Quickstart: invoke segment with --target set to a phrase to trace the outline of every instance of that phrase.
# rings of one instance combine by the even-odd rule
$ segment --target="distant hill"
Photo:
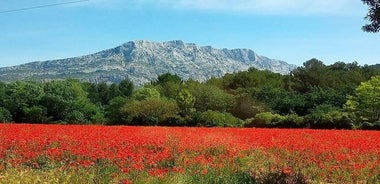
[[[162,43],[146,41],[130,41],[120,46],[93,54],[83,56],[64,59],[33,62],[16,66],[0,68],[0,81],[8,82],[18,80],[35,80],[48,81],[58,79],[73,78],[91,82],[118,82],[127,78],[134,82],[137,85],[141,85],[155,79],[159,75],[169,72],[178,75],[184,79],[190,78],[201,81],[204,81],[212,77],[220,77],[227,73],[231,73],[244,70],[253,67],[262,70],[268,70],[283,74],[287,74],[296,67],[283,61],[271,59],[260,55],[249,49],[217,49],[210,46],[206,46],[200,47],[194,44],[181,41],[171,41]]]
[[[380,64],[374,64],[376,65],[372,65],[369,67],[376,69],[380,69]]]

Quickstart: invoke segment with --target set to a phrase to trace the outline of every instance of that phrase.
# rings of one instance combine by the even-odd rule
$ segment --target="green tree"
[[[174,99],[179,92],[182,87],[182,80],[178,75],[174,75],[169,73],[166,73],[159,76],[158,77],[156,81],[152,82],[152,83],[155,87],[163,96]]]
[[[133,93],[132,98],[139,101],[144,100],[148,98],[160,98],[161,96],[159,92],[154,88],[147,87],[143,87],[139,89]]]
[[[4,101],[4,107],[11,113],[12,117],[15,122],[30,122],[34,120],[30,118],[27,112],[30,108],[39,104],[41,99],[44,94],[43,87],[39,84],[34,82],[30,82],[18,81],[17,82],[11,83],[7,85],[6,94]]]
[[[128,99],[124,97],[119,96],[112,99],[106,107],[105,110],[105,116],[107,120],[107,124],[113,125],[120,124],[127,124],[128,120],[128,115],[123,109],[126,105],[128,101]]]
[[[24,121],[27,123],[46,123],[50,120],[49,119],[47,116],[47,111],[45,107],[37,105],[34,106],[25,108],[25,115],[28,117],[27,120]]]
[[[8,97],[7,90],[8,87],[6,86],[8,85],[2,82],[0,82],[0,98],[1,96],[0,101],[0,107],[3,107],[5,105],[5,101]]]
[[[227,74],[222,78],[223,82],[224,89],[231,89],[235,90],[239,88],[249,89],[254,88],[259,88],[271,86],[272,87],[282,87],[284,78],[280,74],[271,72],[271,71],[266,70],[262,71],[254,68],[251,68],[247,71],[242,71],[237,73],[231,74]]]
[[[270,110],[267,106],[266,104],[259,102],[256,100],[245,94],[239,94],[235,99],[235,104],[231,110],[229,112],[236,117],[237,117],[244,120],[247,119],[254,117],[257,114],[262,112],[266,112]]]
[[[380,1],[378,0],[362,0],[363,3],[368,5],[369,7],[368,12],[365,18],[366,19],[370,21],[370,24],[367,24],[362,27],[363,30],[367,32],[379,32],[380,30]]]
[[[109,88],[109,98],[110,100],[115,98],[116,97],[122,96],[122,94],[120,90],[119,85],[115,83],[114,83],[110,85]]]
[[[282,114],[289,114],[296,113],[300,115],[303,115],[307,113],[307,109],[305,109],[306,100],[306,96],[304,94],[295,92],[293,91],[288,91],[281,88],[274,88],[269,86],[260,89],[256,89],[252,94],[254,98],[267,105],[268,106],[277,113]]]
[[[71,107],[71,109],[67,116],[66,115],[65,121],[70,123],[91,124],[103,124],[105,121],[104,115],[99,108],[99,107],[89,101],[87,97],[83,98],[76,98]]]
[[[133,117],[132,124],[145,125],[165,125],[170,118],[175,118],[179,112],[179,108],[177,104],[174,100],[170,100],[162,98],[147,98],[139,101],[135,100],[125,106],[124,110],[129,116]]]
[[[6,109],[2,107],[0,107],[0,122],[11,122],[12,120],[12,116],[10,112]]]
[[[347,101],[346,104],[346,108],[354,114],[359,120],[373,122],[380,121],[380,76],[373,76],[369,81],[363,82],[355,89],[355,94],[351,96],[349,96]]]
[[[333,106],[329,104],[323,104],[318,106],[317,106],[313,109],[312,109],[310,114],[308,114],[305,118],[305,122],[309,127],[314,128],[335,129],[337,128],[342,129],[342,128],[347,129],[351,129],[353,126],[352,121],[349,117],[349,115],[347,112],[343,112],[342,109]]]
[[[216,126],[221,127],[239,127],[243,125],[243,121],[238,118],[234,117],[232,114],[224,112],[225,113],[214,111],[209,110],[204,112],[200,115],[200,118],[197,125],[200,126],[212,127]]]
[[[306,99],[306,103],[305,107],[309,109],[313,109],[317,106],[324,104],[325,105],[329,105],[342,108],[346,100],[346,94],[341,90],[337,90],[330,88],[313,87],[310,92],[305,95]]]
[[[153,85],[157,85],[167,83],[167,82],[182,83],[182,79],[178,75],[169,73],[166,73],[158,76],[156,81],[152,82]]]
[[[186,89],[182,89],[178,94],[176,98],[177,103],[179,107],[181,110],[181,115],[183,116],[187,116],[194,112],[195,110],[194,105],[196,100],[194,96]]]
[[[195,98],[196,100],[194,107],[195,107],[197,111],[203,112],[209,110],[217,111],[221,112],[225,112],[231,109],[234,105],[235,100],[233,95],[230,94],[215,86],[199,83],[191,83],[193,84],[188,84],[186,87],[191,93]]]
[[[74,109],[71,108],[75,99],[80,98],[84,96],[84,92],[80,94],[75,92],[73,89],[73,86],[78,84],[73,84],[73,82],[65,81],[53,81],[44,85],[45,94],[41,100],[41,104],[47,108],[47,113],[49,117],[51,117],[52,121],[63,121],[70,111]]]
[[[110,94],[109,85],[104,82],[97,84],[97,89],[96,93],[98,94],[99,98],[100,101],[99,101],[101,105],[109,104],[108,103],[108,102],[110,99]]]
[[[75,80],[65,80],[63,81],[55,81],[45,84],[44,89],[45,93],[41,100],[41,103],[46,109],[48,117],[53,121],[65,121],[69,123],[88,123],[93,122],[100,123],[102,114],[99,108],[92,103],[90,101],[85,90],[83,88],[81,83]]]
[[[159,92],[159,93],[165,97],[175,99],[177,95],[181,89],[183,87],[181,83],[170,82],[165,82],[167,83],[160,84],[153,87]]]
[[[86,82],[84,83],[82,83],[82,88],[85,90],[90,101],[95,104],[101,105],[101,101],[98,91],[98,85],[94,83]],[[50,85],[50,83],[47,83],[47,85]]]
[[[12,120],[12,116],[8,109],[5,108],[6,104],[5,102],[8,101],[9,95],[8,97],[7,90],[7,84],[0,82],[0,115],[0,122],[11,122]]]
[[[284,118],[284,117],[278,114],[275,114],[271,112],[262,112],[264,113],[260,113],[256,114],[254,118],[249,120],[245,126],[250,127],[271,127],[273,123],[274,124],[275,124],[285,119]]]
[[[122,80],[119,85],[119,89],[122,96],[126,97],[130,97],[132,94],[134,87],[134,86],[133,82],[127,79],[123,80]]]
[[[291,72],[292,77],[293,75],[293,80],[295,80],[295,84],[294,88],[298,91],[302,93],[306,93],[306,92],[310,91],[311,88],[317,86],[325,87],[329,82],[329,80],[326,80],[325,75],[327,71],[327,66],[323,64],[323,62],[319,60],[315,59],[312,59],[307,61],[303,64],[304,66],[296,68],[295,70]]]

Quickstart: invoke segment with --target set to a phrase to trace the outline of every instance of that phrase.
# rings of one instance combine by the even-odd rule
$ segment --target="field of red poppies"
[[[106,126],[41,125],[23,124],[0,124],[0,183],[6,183],[18,180],[26,180],[30,183],[38,183],[43,180],[52,183],[61,183],[65,182],[78,183],[88,182],[107,183],[170,183],[174,181],[185,183],[203,182],[208,183],[261,183],[271,180],[285,180],[289,183],[295,182],[304,183],[324,182],[337,183],[373,183],[380,182],[380,132],[372,131],[324,130],[294,129],[196,128],[148,127]]]

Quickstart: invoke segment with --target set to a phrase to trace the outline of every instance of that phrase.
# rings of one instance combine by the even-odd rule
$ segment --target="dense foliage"
[[[370,24],[367,24],[361,28],[367,32],[379,32],[380,30],[380,1],[378,0],[362,0],[363,3],[368,5],[368,12],[365,18],[370,21]]]
[[[8,83],[0,83],[0,121],[4,122],[29,123],[53,123],[127,125],[201,126],[291,127],[329,128],[348,129],[353,128],[376,129],[380,127],[379,113],[380,96],[379,98],[380,70],[378,66],[360,66],[356,63],[348,63],[338,62],[330,65],[326,65],[317,59],[311,59],[287,75],[282,75],[266,71],[262,71],[252,68],[246,71],[226,75],[221,78],[213,78],[204,83],[192,80],[185,81],[176,75],[167,73],[160,76],[149,84],[136,89],[131,81],[125,80],[118,84],[95,83],[86,83],[71,79],[42,83],[23,81]]]

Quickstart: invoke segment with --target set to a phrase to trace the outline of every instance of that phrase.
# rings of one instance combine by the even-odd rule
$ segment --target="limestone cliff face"
[[[146,41],[131,41],[120,46],[93,54],[84,56],[65,59],[33,62],[17,66],[0,68],[0,81],[9,81],[30,79],[46,81],[58,79],[73,78],[91,82],[117,82],[127,78],[133,81],[137,85],[141,85],[155,79],[158,75],[169,72],[178,75],[184,79],[192,79],[204,81],[212,77],[220,77],[227,73],[231,73],[244,70],[253,67],[262,70],[269,70],[278,73],[284,74],[288,73],[296,67],[283,61],[270,59],[266,57],[258,55],[253,51],[248,49],[217,49],[210,46],[199,47],[197,45],[180,41],[171,41],[162,43]]]

